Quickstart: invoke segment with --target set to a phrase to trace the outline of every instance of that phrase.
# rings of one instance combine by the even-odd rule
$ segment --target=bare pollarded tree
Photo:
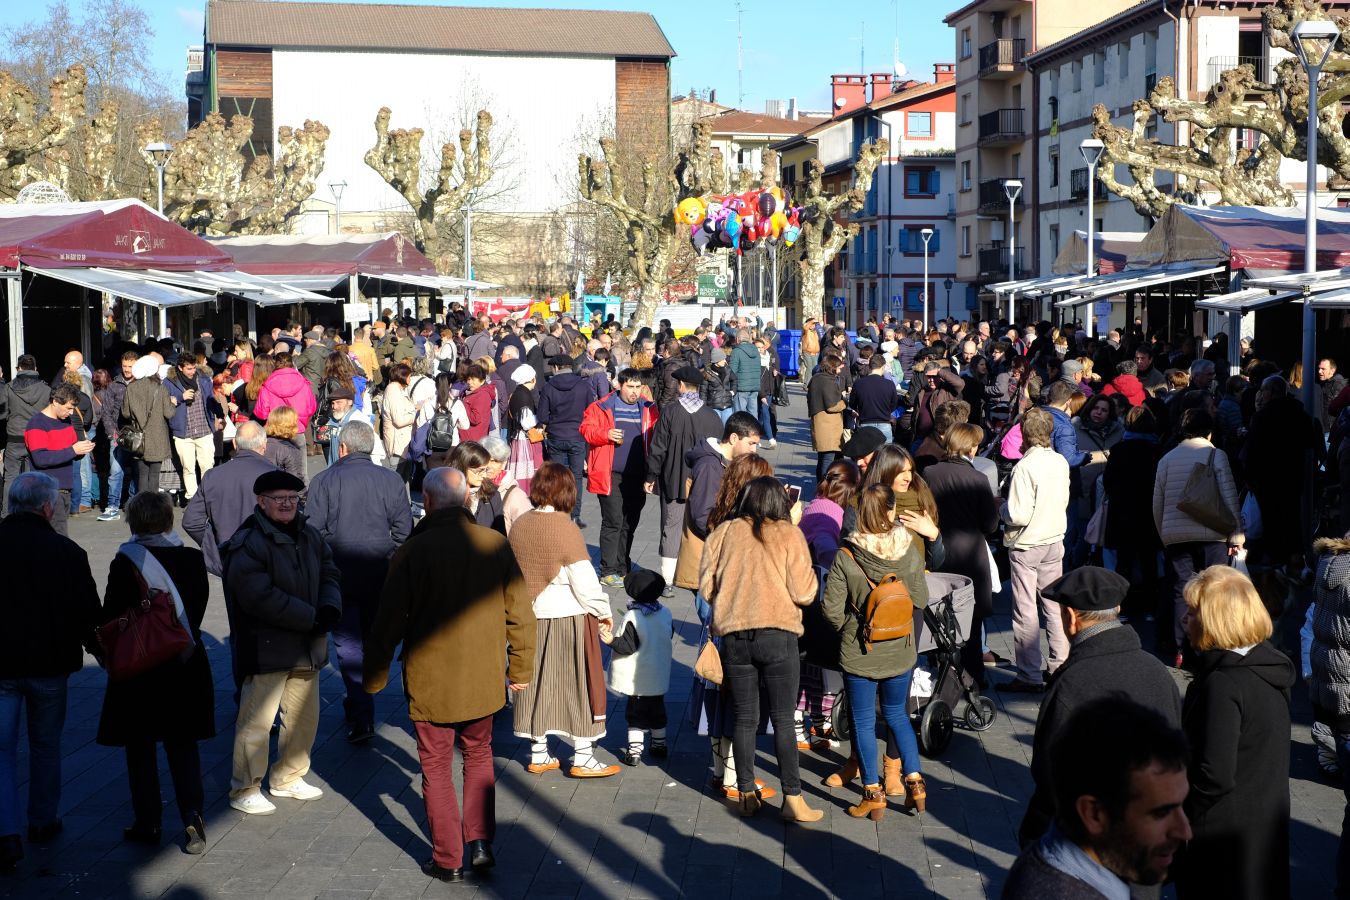
[[[0,186],[6,194],[14,195],[25,183],[40,179],[39,172],[45,171],[44,154],[65,146],[84,116],[87,81],[84,66],[77,64],[51,79],[48,97],[44,105],[33,90],[8,71],[0,70]]]

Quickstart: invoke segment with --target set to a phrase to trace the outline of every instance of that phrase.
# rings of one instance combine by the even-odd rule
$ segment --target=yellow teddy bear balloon
[[[707,206],[701,198],[686,198],[678,204],[675,215],[677,223],[695,227],[701,225],[707,217]]]

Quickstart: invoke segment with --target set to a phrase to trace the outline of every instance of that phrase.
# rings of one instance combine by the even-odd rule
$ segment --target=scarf
[[[184,547],[182,539],[172,532],[160,534],[136,535],[119,547],[117,553],[129,559],[138,570],[145,581],[150,595],[161,592],[171,597],[178,621],[184,629],[188,630],[188,621],[180,594],[172,579],[159,561],[150,553],[148,547]]]
[[[548,510],[533,510],[522,515],[515,521],[508,540],[523,574],[531,599],[538,597],[567,565],[590,558],[584,538],[568,514]]]
[[[905,512],[913,512],[922,513],[921,503],[918,491],[912,489],[904,492],[896,492],[895,495],[897,514]]]
[[[1051,867],[1081,882],[1110,900],[1129,900],[1131,893],[1128,885],[1112,872],[1093,859],[1079,847],[1063,836],[1053,821],[1049,830],[1043,838],[1037,848],[1043,860]]]
[[[678,401],[685,410],[692,415],[698,411],[704,406],[704,402],[701,398],[698,391],[692,391],[679,394]]]
[[[1158,444],[1160,439],[1158,435],[1150,433],[1143,433],[1126,430],[1122,436],[1122,440],[1143,440],[1153,444]]]

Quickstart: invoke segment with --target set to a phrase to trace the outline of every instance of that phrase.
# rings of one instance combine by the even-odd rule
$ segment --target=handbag
[[[1195,464],[1189,476],[1177,506],[1178,510],[1193,520],[1211,530],[1226,536],[1236,531],[1238,524],[1222,495],[1213,464],[1216,449],[1212,448],[1207,462]]]
[[[194,649],[195,643],[172,595],[167,591],[150,587],[139,564],[133,559],[133,566],[140,593],[140,603],[130,608],[114,619],[98,627],[97,638],[102,651],[103,661],[111,682],[120,682],[134,677],[173,659],[186,656]]]
[[[535,426],[525,430],[530,443],[542,443],[545,439],[545,432],[543,428],[539,426]]]
[[[128,424],[123,426],[118,431],[116,444],[132,457],[141,457],[144,451],[144,432],[133,425]]]
[[[695,662],[694,671],[698,677],[711,684],[721,685],[723,680],[723,669],[719,651],[710,636],[704,643]]]
[[[1107,515],[1107,501],[1103,500],[1101,504],[1097,506],[1085,529],[1084,538],[1087,543],[1094,546],[1100,546],[1104,538],[1104,532]]]

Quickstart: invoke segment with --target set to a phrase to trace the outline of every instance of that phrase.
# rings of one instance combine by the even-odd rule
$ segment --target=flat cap
[[[1103,611],[1120,607],[1130,587],[1130,581],[1115,572],[1098,566],[1085,566],[1074,570],[1051,583],[1044,592],[1048,599],[1079,611]]]
[[[255,480],[253,487],[254,494],[259,495],[276,490],[290,490],[298,492],[304,490],[305,486],[304,482],[295,476],[278,469],[264,473]]]
[[[840,454],[855,461],[865,458],[873,453],[886,442],[885,435],[878,429],[869,426],[855,429],[849,440],[842,445]]]
[[[1075,359],[1065,359],[1061,364],[1061,373],[1065,375],[1070,375],[1082,372],[1085,369],[1082,363]]]

